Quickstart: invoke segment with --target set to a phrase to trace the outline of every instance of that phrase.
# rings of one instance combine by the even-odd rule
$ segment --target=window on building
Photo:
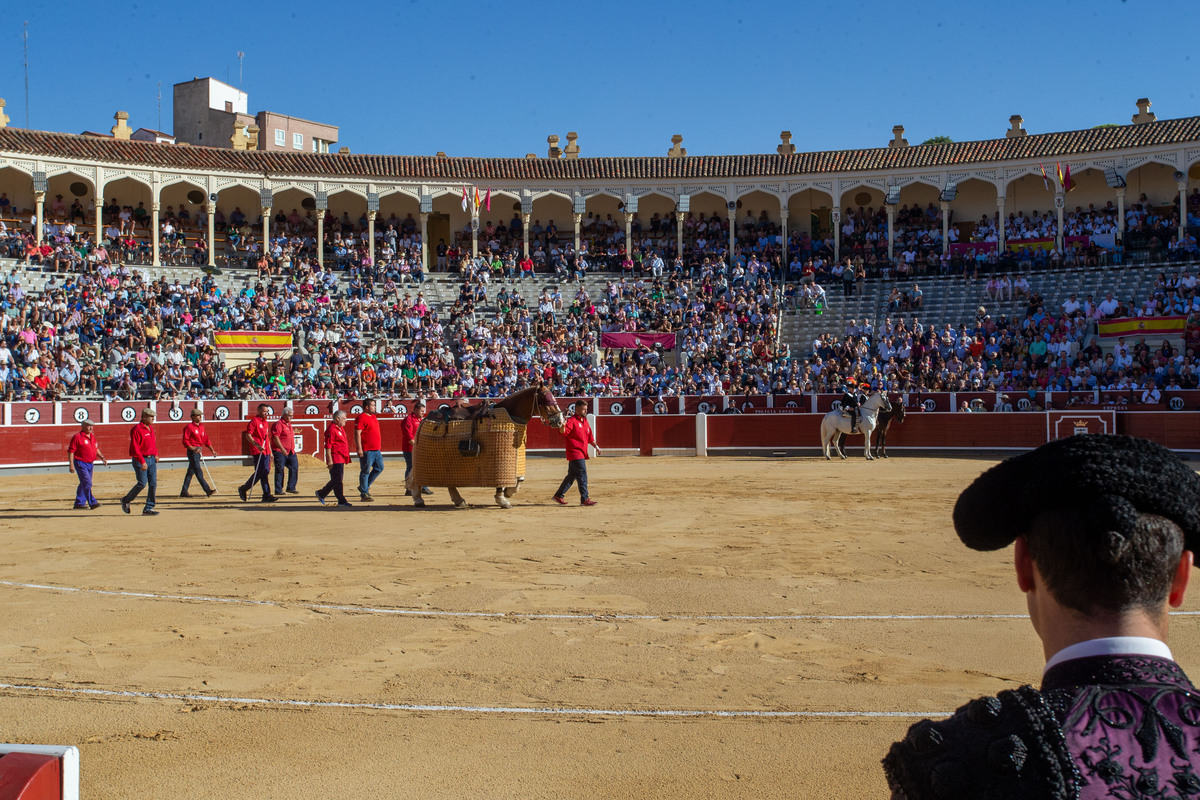
[[[293,148],[297,150],[303,150],[303,134],[299,133],[293,133]]]
[[[281,147],[286,146],[286,135],[285,130],[281,129],[275,129],[275,145]]]

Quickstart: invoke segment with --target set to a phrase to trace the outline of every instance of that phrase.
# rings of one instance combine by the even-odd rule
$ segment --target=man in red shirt
[[[360,470],[359,487],[360,499],[366,503],[374,500],[370,493],[371,485],[384,469],[381,451],[381,436],[378,420],[375,415],[376,405],[374,399],[366,399],[363,404],[363,412],[357,416],[355,427],[355,437],[357,453],[360,460]]]
[[[578,483],[582,506],[595,506],[597,502],[589,497],[586,463],[589,457],[588,444],[594,446],[597,456],[601,453],[587,419],[587,400],[577,400],[574,407],[574,414],[565,421],[562,432],[566,439],[565,454],[568,461],[568,472],[553,499],[561,505],[567,505],[565,494],[573,483]]]
[[[158,511],[154,510],[157,481],[156,469],[158,453],[155,435],[152,427],[156,414],[152,407],[142,410],[140,422],[130,430],[130,455],[137,482],[120,501],[122,511],[126,514],[131,514],[130,505],[142,490],[148,486],[147,498],[142,514],[148,516],[159,515]]]
[[[401,422],[401,435],[402,455],[406,464],[405,473],[405,480],[406,486],[413,468],[413,452],[421,421],[425,417],[426,407],[425,399],[417,399],[412,410]],[[421,494],[433,495],[433,491],[428,487],[421,487]],[[411,496],[411,489],[406,489],[405,496]]]
[[[206,496],[211,496],[217,492],[207,482],[204,475],[201,448],[206,447],[213,458],[217,455],[206,432],[202,421],[203,413],[198,407],[191,410],[191,421],[185,427],[182,435],[182,439],[188,461],[188,465],[181,491],[180,497],[185,498],[191,497],[188,491],[193,476],[197,479]]]
[[[237,488],[239,496],[245,502],[248,498],[248,492],[259,482],[262,488],[261,502],[267,503],[275,502],[277,498],[271,493],[269,483],[271,465],[270,454],[270,424],[267,418],[271,410],[268,404],[259,404],[256,416],[250,419],[244,432],[244,439],[254,460],[255,469],[248,481]]]
[[[295,449],[294,431],[291,422],[293,413],[290,408],[285,408],[282,412],[279,420],[272,424],[270,430],[272,454],[274,465],[274,485],[276,497],[284,492],[283,472],[287,469],[288,477],[286,494],[298,494],[297,486],[298,474],[298,459]]]
[[[327,427],[324,436],[324,459],[329,471],[330,478],[326,485],[316,492],[316,497],[323,506],[329,493],[333,493],[337,499],[339,507],[350,507],[351,505],[344,496],[343,483],[345,465],[351,462],[348,438],[344,427],[346,419],[345,411],[338,410]]]
[[[93,431],[94,425],[92,421],[85,419],[81,424],[81,429],[73,436],[68,445],[68,466],[70,472],[78,474],[78,486],[74,509],[97,509],[100,505],[92,495],[92,476],[94,460],[99,456],[107,468],[107,460],[100,451]]]

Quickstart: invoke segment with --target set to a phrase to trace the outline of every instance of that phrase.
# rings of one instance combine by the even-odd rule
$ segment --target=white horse
[[[858,408],[858,431],[864,435],[865,456],[867,460],[874,460],[871,447],[871,436],[875,428],[879,411],[890,411],[891,405],[884,392],[876,391]],[[838,445],[838,433],[851,434],[850,416],[839,410],[834,410],[825,415],[821,424],[821,436],[824,455],[829,461],[831,445],[841,459],[847,458]]]

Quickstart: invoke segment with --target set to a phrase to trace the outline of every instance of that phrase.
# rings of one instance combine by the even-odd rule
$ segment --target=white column
[[[628,212],[624,212],[625,228],[625,252],[627,259],[632,257],[631,239],[632,233],[632,221],[633,215]]]
[[[1118,215],[1116,241],[1123,243],[1125,232],[1125,207],[1124,207],[1126,191],[1125,187],[1116,188],[1117,208]]]
[[[427,273],[432,271],[429,258],[430,252],[428,237],[428,225],[429,213],[420,212],[421,236],[421,260],[422,270]]]
[[[44,206],[45,192],[37,192],[35,195],[35,209],[36,213],[35,232],[36,242],[39,246],[42,244],[44,233]]]
[[[320,268],[324,269],[324,220],[326,213],[326,209],[317,209],[317,230],[316,243],[318,264]]]
[[[734,262],[734,254],[736,243],[736,201],[733,208],[728,210],[728,224],[729,233],[728,242],[729,256],[728,265],[731,270]]]
[[[471,221],[472,237],[472,256],[475,257],[478,255],[478,241],[479,219],[477,209],[472,211]]]
[[[531,213],[522,212],[520,217],[522,222],[523,252],[524,258],[528,259],[530,255],[529,240],[529,232]]]
[[[949,241],[948,237],[949,227],[949,204],[946,200],[941,202],[942,224],[942,250],[943,256],[949,252]]]
[[[788,237],[789,233],[788,226],[788,206],[786,202],[781,202],[781,236],[782,240],[781,249],[781,266],[780,281],[786,274],[788,259]]]
[[[581,227],[582,213],[573,213],[574,229],[574,246],[576,254],[579,253],[581,242]]]
[[[683,240],[685,213],[677,211],[675,214],[677,227],[677,254],[682,257],[684,244]]]
[[[1061,254],[1064,244],[1063,236],[1064,224],[1064,213],[1065,199],[1064,194],[1060,193],[1056,195],[1055,201],[1057,222],[1056,239],[1056,246]]]
[[[157,267],[161,265],[160,252],[160,231],[159,227],[160,213],[160,202],[154,201],[151,208],[152,250],[152,266]]]
[[[215,218],[216,204],[210,201],[205,204],[207,223],[207,233],[208,267],[215,267]]]
[[[831,225],[833,229],[834,255],[834,262],[840,261],[840,227],[841,215],[840,208],[834,208],[831,212]]]
[[[888,240],[888,257],[890,261],[894,258],[894,234],[895,212],[895,205],[887,205],[887,222],[888,228],[887,232]]]
[[[1006,217],[1005,211],[1006,199],[1006,195],[997,195],[998,218],[997,233],[997,248],[998,254],[1003,253],[1005,247]]]
[[[103,237],[103,199],[100,191],[98,189],[95,201],[95,217],[94,221],[95,229],[95,245],[98,247]]]
[[[371,263],[374,267],[375,261],[375,223],[377,212],[373,211],[368,211],[368,255]]]
[[[1188,183],[1186,177],[1178,181],[1177,185],[1179,192],[1179,205],[1180,217],[1178,231],[1178,241],[1182,242],[1186,234],[1187,222],[1187,191]]]
[[[262,207],[262,244],[261,252],[265,255],[269,252],[270,224],[271,207]]]

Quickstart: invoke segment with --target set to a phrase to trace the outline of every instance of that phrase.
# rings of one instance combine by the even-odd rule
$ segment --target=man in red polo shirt
[[[191,420],[185,427],[182,435],[182,439],[188,461],[188,465],[181,491],[180,497],[185,498],[191,497],[188,491],[193,476],[197,479],[206,496],[211,496],[217,492],[207,483],[204,474],[201,449],[206,447],[213,458],[217,456],[202,422],[203,412],[198,408],[193,408],[190,415]]]
[[[323,506],[329,493],[333,493],[337,499],[339,507],[349,507],[353,505],[347,501],[344,495],[343,484],[345,465],[351,462],[348,437],[344,428],[346,415],[344,411],[338,410],[327,427],[324,436],[324,456],[330,477],[326,485],[316,492],[316,497]]]
[[[372,399],[366,399],[363,404],[363,412],[357,416],[355,427],[355,436],[357,453],[360,460],[360,470],[359,487],[360,499],[366,503],[374,500],[370,493],[370,489],[374,481],[384,469],[381,451],[381,436],[378,420],[376,416],[376,402]]]
[[[582,506],[595,506],[597,501],[591,499],[589,494],[586,462],[589,458],[588,445],[594,446],[597,456],[601,453],[587,419],[587,401],[582,399],[575,402],[573,415],[565,421],[562,432],[566,440],[565,453],[568,463],[568,473],[553,498],[559,505],[567,505],[565,494],[574,482],[578,483]]]
[[[271,463],[270,454],[270,424],[267,418],[271,410],[268,404],[259,404],[256,416],[250,419],[244,432],[244,439],[254,460],[254,471],[248,481],[237,488],[239,496],[243,501],[248,500],[248,492],[259,482],[262,488],[261,502],[267,503],[275,502],[277,498],[271,493],[269,483]]]
[[[415,401],[412,411],[401,421],[401,437],[402,453],[405,463],[405,479],[406,487],[413,468],[413,452],[421,421],[425,415],[426,409],[425,400],[420,398]],[[421,487],[421,494],[433,495],[433,491],[428,487]],[[411,496],[411,489],[406,489],[405,496]]]
[[[297,486],[298,474],[298,459],[295,449],[294,431],[291,422],[293,413],[290,407],[282,411],[280,419],[272,424],[270,430],[272,455],[274,463],[274,485],[276,497],[284,492],[284,470],[288,473],[286,494],[298,494]]]
[[[130,505],[142,490],[148,487],[147,499],[142,514],[148,516],[159,515],[158,511],[154,510],[157,481],[156,469],[158,453],[155,435],[152,427],[156,414],[152,407],[142,410],[140,422],[130,430],[130,455],[137,482],[120,501],[122,511],[126,514],[131,514]]]
[[[81,424],[81,429],[73,436],[68,445],[68,466],[70,472],[78,474],[78,486],[74,509],[97,509],[100,505],[92,494],[92,477],[94,460],[99,456],[107,468],[108,462],[100,450],[93,431],[94,423],[86,418]]]

